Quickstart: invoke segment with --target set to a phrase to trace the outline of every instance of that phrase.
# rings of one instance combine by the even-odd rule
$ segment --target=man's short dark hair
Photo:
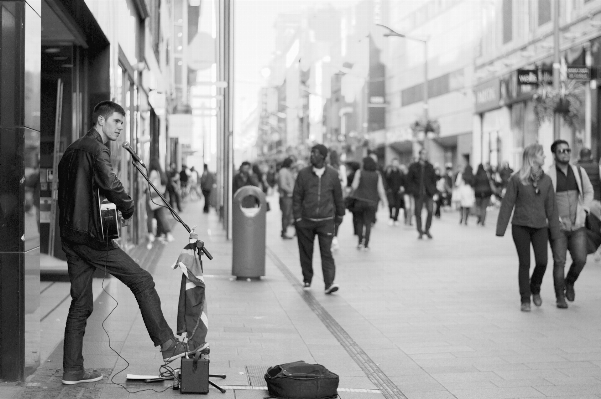
[[[583,160],[588,160],[592,158],[592,153],[591,149],[585,147],[580,150],[580,159]]]
[[[566,141],[562,139],[558,139],[553,142],[551,146],[551,152],[554,153],[555,153],[556,148],[561,144],[564,144],[568,146],[569,148],[569,143]]]
[[[245,166],[249,166],[249,167],[251,166],[250,162],[246,161],[245,161],[241,163],[240,169],[241,169]]]
[[[291,157],[287,157],[282,163],[282,167],[286,168],[290,168],[293,164],[294,161],[293,160]]]
[[[125,117],[125,110],[118,104],[114,102],[110,101],[103,101],[95,105],[93,110],[92,119],[94,126],[97,122],[100,115],[106,119],[111,116],[114,112],[118,112]]]

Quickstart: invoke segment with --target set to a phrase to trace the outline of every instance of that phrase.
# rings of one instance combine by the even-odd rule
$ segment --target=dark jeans
[[[282,230],[281,231],[281,235],[286,234],[290,221],[292,217],[292,204],[293,202],[292,197],[288,197],[280,196],[279,203],[282,214],[281,221]]]
[[[377,204],[368,203],[367,201],[356,200],[355,211],[357,218],[357,231],[359,239],[359,243],[363,243],[365,247],[368,247],[370,236],[372,224],[377,210]]]
[[[530,303],[531,294],[539,294],[543,278],[547,267],[548,235],[548,228],[534,228],[516,225],[512,225],[512,235],[518,256],[519,264],[518,278],[521,303]],[[531,243],[534,251],[535,267],[531,277],[529,273],[530,267],[530,247]]]
[[[145,326],[155,346],[159,346],[174,336],[163,315],[161,308],[161,303],[152,276],[147,271],[143,269],[122,250],[117,247],[104,250],[97,250],[85,245],[71,243],[63,241],[62,247],[67,256],[68,270],[71,286],[70,292],[72,299],[65,327],[63,368],[65,373],[72,373],[76,375],[84,370],[84,361],[82,353],[83,339],[88,318],[93,310],[92,280],[94,272],[97,268],[105,270],[129,287],[137,300]]]
[[[587,239],[585,227],[572,231],[562,231],[559,237],[555,240],[551,242],[554,264],[553,270],[555,291],[557,298],[564,295],[565,284],[573,285],[584,267],[587,259],[587,249],[586,245]],[[566,261],[566,256],[568,249],[573,261],[567,276],[564,277],[564,273]]]
[[[398,192],[390,192],[389,194],[388,192],[389,206],[389,218],[393,220],[394,221],[398,221],[399,209],[400,211],[401,203],[401,194]]]
[[[327,287],[334,282],[335,274],[335,264],[331,249],[332,240],[334,236],[335,224],[333,220],[322,221],[318,222],[303,219],[296,223],[296,227],[302,272],[304,282],[311,282],[314,274],[312,264],[313,253],[315,236],[317,235],[320,249],[322,268],[325,286]]]
[[[204,204],[203,211],[204,213],[208,213],[209,211],[211,190],[204,190],[203,188],[202,192],[204,199]]]
[[[180,196],[177,189],[172,185],[168,185],[167,190],[169,194],[169,201],[170,205],[172,208],[176,205],[179,212],[183,211],[182,210],[181,205]]]
[[[490,204],[491,200],[491,199],[490,195],[486,197],[477,197],[475,203],[478,210],[478,220],[483,226],[485,223],[487,213],[487,209]]]
[[[432,223],[433,207],[433,198],[426,195],[419,196],[414,196],[415,200],[415,215],[416,219],[417,229],[419,233],[429,232]],[[421,216],[422,212],[422,209],[424,205],[426,206],[427,214],[425,229],[422,228],[422,220]]]

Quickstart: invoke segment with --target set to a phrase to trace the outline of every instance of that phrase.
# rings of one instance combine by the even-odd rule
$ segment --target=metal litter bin
[[[237,279],[258,279],[265,274],[266,223],[266,215],[267,205],[265,195],[262,190],[254,186],[244,186],[235,193],[233,198],[232,217],[233,258],[232,269],[232,275],[237,277]]]

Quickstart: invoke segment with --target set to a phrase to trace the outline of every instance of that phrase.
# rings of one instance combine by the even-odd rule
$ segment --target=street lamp
[[[389,31],[383,34],[386,37],[397,37],[404,38],[410,40],[419,42],[423,44],[424,54],[424,85],[423,89],[424,105],[424,113],[425,121],[427,122],[429,117],[428,110],[428,40],[402,34],[395,31],[389,27],[381,24],[376,24],[376,25],[384,28]]]

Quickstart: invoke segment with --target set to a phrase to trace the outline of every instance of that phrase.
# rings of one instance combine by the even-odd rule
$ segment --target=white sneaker
[[[388,223],[389,226],[393,226],[394,222],[391,218],[390,220],[389,218]]]
[[[166,237],[167,242],[171,242],[174,241],[174,238],[172,234],[171,233],[167,233],[167,239]]]
[[[394,226],[399,226],[400,223],[398,221],[394,221]]]
[[[147,242],[147,246],[146,246],[148,250],[152,249],[153,245],[152,242],[148,241],[150,242]]]
[[[338,250],[339,246],[338,240],[337,237],[334,237],[332,241],[331,250],[333,251]]]
[[[148,233],[148,241],[151,243],[155,241],[155,235],[152,233]]]
[[[329,286],[329,287],[325,289],[325,294],[329,294],[328,295],[338,291],[339,290],[339,286],[336,284],[334,283]]]

